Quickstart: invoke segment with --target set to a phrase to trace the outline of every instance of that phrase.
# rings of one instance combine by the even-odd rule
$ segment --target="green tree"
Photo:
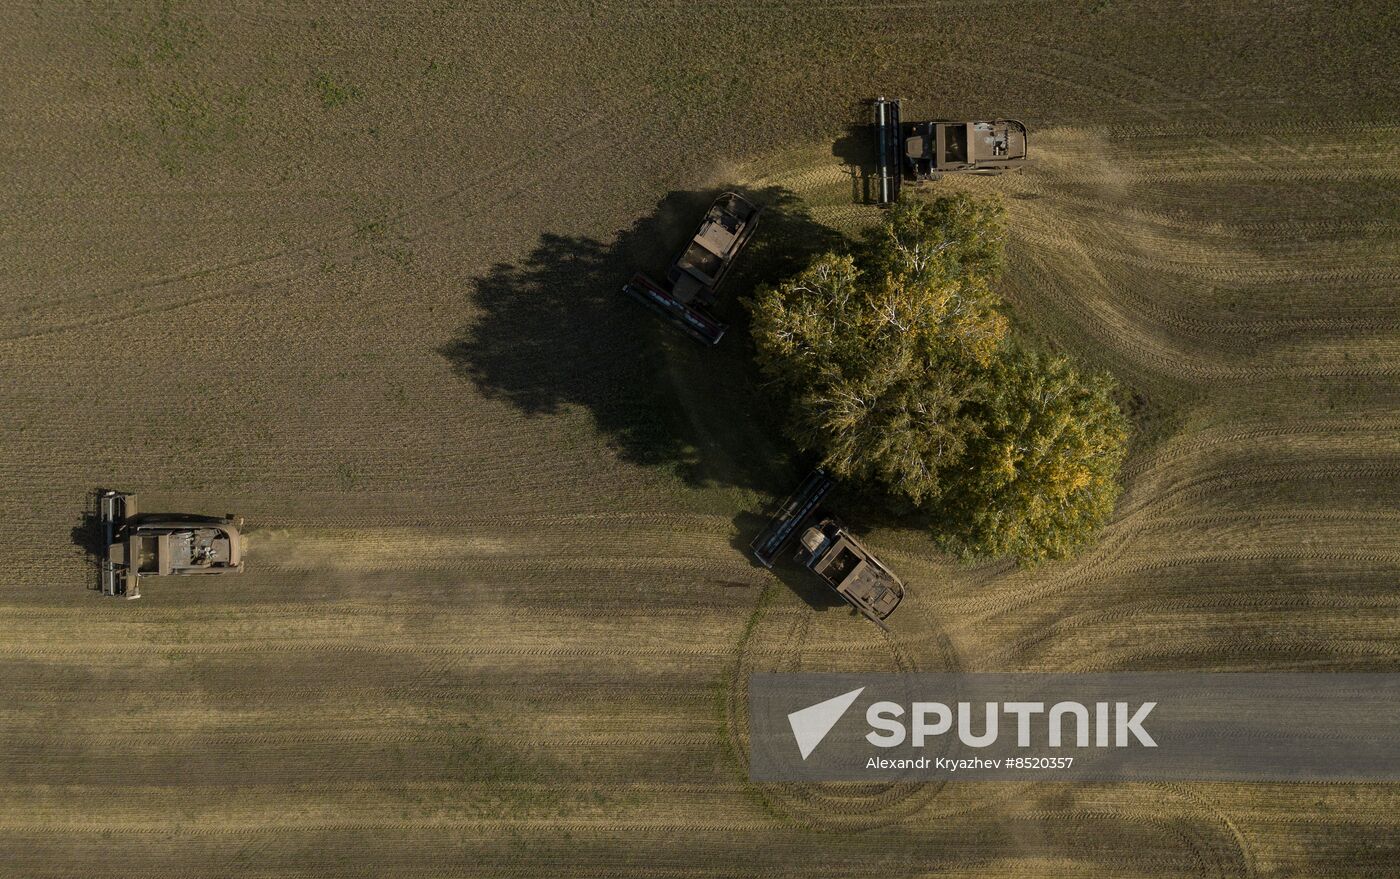
[[[948,544],[968,555],[1013,555],[1025,562],[1064,557],[1085,543],[1113,510],[1128,424],[1112,400],[1113,384],[1106,376],[1083,376],[1066,359],[1024,352],[1008,342],[1008,326],[990,284],[1002,267],[1005,220],[1001,204],[954,195],[932,201],[899,203],[851,254],[827,253],[782,285],[758,289],[748,305],[759,367],[786,407],[785,430],[801,449],[816,453],[832,474],[882,489],[891,497],[924,510]]]
[[[862,263],[870,274],[929,280],[951,279],[989,281],[995,279],[1002,271],[1006,225],[1005,211],[1000,201],[974,199],[962,192],[929,201],[909,201],[899,203],[885,215],[885,220],[866,235]],[[989,299],[978,303],[995,309],[996,301]]]
[[[944,497],[937,516],[943,537],[965,554],[980,556],[1012,555],[1024,563],[1068,557],[1091,541],[1111,513],[1120,491],[1118,476],[1125,453],[1130,424],[1114,401],[1116,383],[1105,374],[1084,374],[1063,357],[1012,350],[999,357],[992,369],[977,419],[981,428]]]
[[[825,254],[788,282],[759,290],[749,304],[760,369],[788,402],[787,433],[804,449],[819,452],[826,467],[838,476],[876,483],[918,505],[941,495],[943,467],[963,456],[968,438],[978,432],[967,405],[982,392],[983,377],[1008,329],[987,280],[1000,260],[1001,211],[957,196],[933,204],[905,203],[890,212],[883,234],[872,235],[858,254],[864,268],[851,255]]]

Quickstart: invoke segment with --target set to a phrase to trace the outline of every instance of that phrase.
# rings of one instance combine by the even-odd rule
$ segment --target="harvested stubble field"
[[[1396,670],[1400,660],[1400,267],[1397,16],[1394,4],[1042,2],[808,3],[35,3],[6,3],[0,234],[0,522],[0,874],[8,876],[1351,876],[1400,874],[1400,789],[1392,785],[1132,785],[756,786],[745,780],[743,690],[750,670]],[[660,267],[714,186],[745,185],[774,205],[731,296],[878,214],[852,199],[862,187],[857,101],[884,91],[947,118],[1008,113],[1029,122],[1036,163],[1021,174],[949,184],[1006,197],[1012,226],[1004,293],[1024,331],[1112,370],[1133,389],[1137,435],[1118,512],[1098,545],[1078,560],[1021,572],[1006,564],[956,565],[908,530],[874,529],[868,539],[912,587],[891,637],[833,607],[809,581],[755,569],[741,552],[763,508],[800,470],[776,439],[745,361],[742,328],[713,353],[673,337],[616,292],[633,266]],[[87,495],[98,485],[141,491],[144,507],[243,513],[251,525],[249,573],[234,580],[152,582],[136,604],[98,598],[82,543]]]

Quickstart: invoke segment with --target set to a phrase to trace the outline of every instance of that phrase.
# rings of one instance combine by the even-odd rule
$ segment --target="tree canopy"
[[[1000,204],[953,194],[930,202],[902,202],[850,253],[825,253],[784,284],[759,289],[749,304],[759,367],[786,407],[786,432],[802,449],[816,452],[832,474],[872,486],[929,512],[941,536],[963,552],[980,555],[1011,554],[1027,562],[1068,554],[1090,537],[1111,512],[1128,427],[1112,398],[1114,386],[1107,376],[1085,376],[1065,359],[1026,352],[1013,343],[991,283],[1002,268],[1006,218]]]
[[[967,453],[937,515],[944,538],[968,555],[1012,555],[1027,563],[1067,557],[1092,540],[1102,523],[1109,517],[1119,494],[1118,474],[1125,454],[1130,425],[1113,398],[1115,384],[1105,375],[1084,375],[1065,357],[1011,350],[994,363],[985,396],[977,402],[979,434],[969,441]]]

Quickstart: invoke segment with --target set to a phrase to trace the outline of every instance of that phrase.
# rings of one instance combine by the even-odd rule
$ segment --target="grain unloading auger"
[[[99,496],[99,517],[104,539],[99,585],[103,594],[134,599],[140,597],[140,582],[142,577],[243,572],[241,519],[183,514],[137,514],[137,495],[108,490]]]
[[[916,182],[935,180],[947,173],[996,174],[1021,167],[1026,162],[1028,137],[1025,125],[1017,120],[902,122],[900,100],[881,97],[873,102],[873,125],[877,150],[878,200],[880,204],[889,204],[898,200],[901,183],[906,180]]]
[[[858,611],[882,628],[888,630],[884,621],[892,614],[904,596],[904,584],[835,518],[820,512],[820,505],[834,486],[833,480],[820,468],[807,476],[797,489],[778,509],[767,528],[755,538],[750,547],[756,559],[766,567],[771,567],[785,547],[800,533],[796,561],[817,575]]]
[[[688,245],[668,268],[665,284],[657,283],[643,273],[637,273],[622,289],[669,319],[690,336],[707,345],[717,345],[728,327],[711,313],[718,289],[757,226],[761,209],[737,193],[725,192],[714,202]]]

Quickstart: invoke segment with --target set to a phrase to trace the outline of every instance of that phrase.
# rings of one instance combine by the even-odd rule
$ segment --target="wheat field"
[[[751,671],[1395,670],[1400,662],[1400,162],[1395,11],[1390,5],[1050,3],[412,3],[8,3],[1,43],[15,73],[0,84],[7,175],[0,182],[0,681],[0,876],[1238,877],[1400,875],[1400,788],[1379,784],[1131,784],[758,785],[746,780],[744,690]],[[940,184],[1006,200],[1011,237],[1001,291],[1021,332],[1115,373],[1131,391],[1136,432],[1119,507],[1099,542],[1078,559],[1034,568],[950,560],[918,533],[879,520],[866,539],[911,587],[889,636],[835,606],[811,581],[754,567],[743,552],[765,509],[801,473],[747,365],[738,295],[880,216],[861,200],[860,99],[895,93],[929,116],[1015,116],[1030,124],[1033,163],[1021,173]],[[97,596],[82,519],[98,486],[139,491],[143,508],[238,513],[249,521],[248,572],[239,578],[151,581],[138,603]],[[715,189],[738,185],[764,199],[771,212],[725,297],[737,330],[714,352],[672,335],[616,291],[634,268],[660,269]]]

